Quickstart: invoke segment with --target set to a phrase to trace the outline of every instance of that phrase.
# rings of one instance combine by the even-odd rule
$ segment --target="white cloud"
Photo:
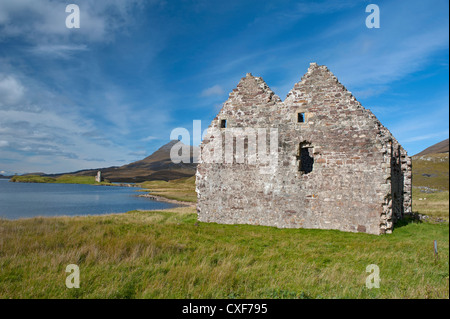
[[[64,58],[68,58],[73,54],[77,52],[87,51],[88,49],[85,44],[77,45],[66,45],[62,44],[56,45],[51,45],[45,44],[43,45],[38,45],[31,49],[30,51],[35,54],[49,56],[54,56]]]
[[[9,146],[9,142],[8,141],[0,140],[0,147],[5,147]]]
[[[154,136],[148,136],[145,138],[141,139],[141,141],[147,142],[153,140],[157,140],[158,138]]]
[[[64,172],[80,169],[88,168],[96,164],[91,159],[98,159],[97,164],[103,159],[107,161],[101,165],[106,166],[112,165],[116,158],[120,157],[129,152],[127,149],[103,137],[106,141],[100,143],[98,139],[92,139],[88,133],[95,130],[94,124],[79,117],[76,113],[66,112],[60,114],[49,111],[38,113],[10,110],[0,111],[0,125],[3,129],[0,133],[0,138],[8,138],[8,144],[13,151],[2,153],[3,164],[8,171],[26,172],[34,170],[45,171],[49,173]],[[0,146],[8,146],[2,142]]]
[[[25,93],[25,89],[21,82],[14,77],[14,76],[2,74],[0,72],[0,107],[5,106],[9,106],[16,105],[21,102],[23,98]]]
[[[297,4],[296,8],[294,11],[293,15],[299,17],[303,17],[315,14],[323,14],[332,13],[343,10],[351,8],[357,6],[361,1],[349,0],[345,1],[341,0],[340,1],[330,0],[324,1],[313,1],[315,2],[307,1],[303,1]]]
[[[133,19],[132,12],[136,7],[141,5],[142,0],[125,1],[121,0],[109,1],[103,1],[81,0],[77,1],[80,11],[80,29],[68,29],[65,24],[65,19],[70,14],[65,12],[67,2],[61,2],[49,0],[2,0],[0,3],[0,27],[2,27],[2,33],[0,36],[0,42],[3,37],[20,36],[32,43],[53,42],[64,39],[81,37],[85,40],[92,41],[109,41],[114,35],[115,30],[125,29],[133,23]]]
[[[137,157],[143,157],[147,155],[147,152],[145,151],[134,151],[136,152],[131,152],[127,155],[129,155]]]
[[[414,142],[442,137],[441,138],[447,137],[448,139],[449,132],[447,129],[446,131],[442,131],[440,132],[423,135],[416,136],[408,138],[403,140],[403,142],[407,143]]]
[[[342,23],[338,23],[326,29],[318,38],[325,42],[337,43],[331,48],[327,45],[319,55],[338,77],[341,82],[357,91],[361,91],[368,96],[378,95],[384,92],[388,84],[405,78],[411,74],[423,69],[432,59],[435,54],[446,49],[448,53],[449,38],[448,19],[446,24],[439,20],[430,18],[430,15],[422,13],[427,11],[429,5],[422,2],[417,2],[413,5],[405,6],[399,2],[388,2],[381,6],[382,14],[382,25],[380,29],[368,29],[361,25],[361,16],[351,16],[341,29]],[[337,36],[345,39],[338,42],[332,42]],[[414,23],[411,23],[411,17],[414,17]],[[420,27],[426,24],[426,28]],[[347,29],[349,25],[353,29]],[[366,90],[369,86],[371,91]]]
[[[219,85],[213,85],[215,86],[206,89],[202,91],[201,96],[205,97],[210,96],[219,95],[223,95],[224,93],[224,89]]]

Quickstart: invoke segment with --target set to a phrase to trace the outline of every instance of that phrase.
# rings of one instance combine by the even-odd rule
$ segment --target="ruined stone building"
[[[371,111],[363,107],[326,67],[312,62],[307,72],[282,101],[267,85],[262,78],[247,74],[232,92],[220,111],[209,127],[201,145],[201,156],[196,175],[196,188],[198,195],[198,217],[200,221],[230,224],[246,224],[276,226],[282,228],[315,228],[379,234],[392,232],[395,221],[411,211],[411,159],[390,132],[378,120]],[[271,161],[258,161],[267,154]],[[242,154],[237,151],[239,145],[244,145]],[[249,135],[258,132],[256,139]]]
[[[101,182],[103,181],[101,173],[101,171],[98,171],[96,176],[95,177],[95,181],[100,183]]]

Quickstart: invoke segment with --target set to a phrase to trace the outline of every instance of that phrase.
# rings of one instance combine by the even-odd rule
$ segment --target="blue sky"
[[[418,1],[348,1],[344,0],[300,1],[212,1],[73,0],[69,1],[36,0],[0,0],[0,174],[35,172],[57,173],[97,167],[118,166],[144,158],[169,140],[172,129],[182,126],[192,131],[192,120],[201,120],[203,130],[207,127],[240,79],[248,72],[261,77],[282,99],[307,70],[310,62],[326,65],[366,108],[370,109],[412,155],[449,136],[449,5],[447,0]],[[81,9],[80,29],[67,29],[65,6],[74,2]],[[364,9],[372,2],[380,7],[380,29],[368,29],[365,25],[367,14]]]

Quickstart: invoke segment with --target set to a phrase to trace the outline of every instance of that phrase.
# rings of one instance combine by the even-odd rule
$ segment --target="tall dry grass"
[[[449,241],[448,224],[406,223],[396,228],[393,234],[380,236],[323,230],[291,229],[244,225],[222,225],[197,222],[193,208],[183,208],[176,212],[133,212],[117,215],[26,219],[14,221],[0,220],[0,298],[448,298],[448,249]],[[80,268],[80,289],[65,288],[65,266],[76,263]],[[378,290],[365,287],[366,268],[370,263],[380,266],[381,286]],[[438,240],[439,258],[435,263],[432,241]]]

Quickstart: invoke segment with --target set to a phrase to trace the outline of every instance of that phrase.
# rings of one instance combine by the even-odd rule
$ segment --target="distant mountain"
[[[413,156],[421,156],[431,154],[444,153],[448,153],[449,151],[449,139],[447,139],[442,141],[427,148],[421,152]]]
[[[172,180],[195,175],[197,164],[192,163],[193,159],[192,157],[194,148],[190,146],[190,163],[181,163],[177,164],[173,163],[170,157],[170,151],[173,145],[174,145],[180,141],[173,140],[161,147],[151,155],[143,159],[123,166],[84,170],[66,174],[88,176],[95,176],[99,170],[102,172],[102,177],[112,182],[138,182],[154,180]],[[47,175],[50,176],[58,176],[64,174],[58,174],[56,175]]]

